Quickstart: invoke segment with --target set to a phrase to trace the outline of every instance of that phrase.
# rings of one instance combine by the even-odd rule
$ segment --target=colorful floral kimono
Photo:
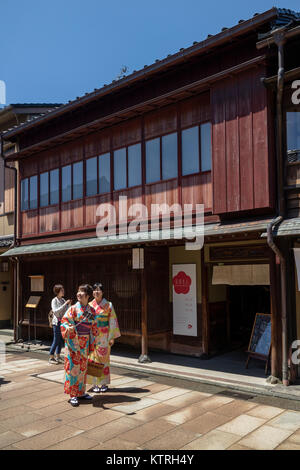
[[[96,312],[96,317],[98,332],[96,336],[96,341],[94,351],[89,355],[89,359],[98,363],[103,364],[103,366],[100,377],[87,376],[87,383],[90,384],[100,386],[110,384],[110,350],[109,341],[116,338],[120,337],[120,332],[116,315],[112,303],[103,298],[100,304],[97,303],[95,299],[89,305],[94,308]]]
[[[97,325],[95,319],[95,310],[88,304],[85,308],[78,302],[70,307],[61,320],[61,329],[62,335],[66,343],[65,354],[65,376],[64,393],[68,394],[72,397],[79,397],[85,395],[86,385],[86,377],[88,356],[93,350],[95,343],[95,338],[98,332]],[[84,319],[87,313],[91,314],[92,318]],[[75,331],[69,331],[72,326],[76,327]]]

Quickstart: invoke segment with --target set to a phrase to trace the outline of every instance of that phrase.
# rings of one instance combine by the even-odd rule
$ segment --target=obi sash
[[[91,327],[91,323],[87,322],[81,322],[76,325],[76,329],[78,336],[89,335]]]

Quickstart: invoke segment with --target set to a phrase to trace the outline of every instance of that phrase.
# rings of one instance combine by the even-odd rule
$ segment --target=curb
[[[169,372],[156,369],[148,369],[147,366],[129,365],[112,360],[111,361],[111,366],[117,367],[124,370],[137,371],[143,373],[147,373],[158,376],[180,379],[196,383],[201,383],[222,388],[226,388],[237,392],[241,392],[284,399],[287,400],[300,401],[300,396],[296,396],[291,394],[283,393],[274,389],[272,390],[268,387],[276,387],[276,385],[269,385],[265,387],[261,386],[249,386],[238,383],[234,383],[227,381],[209,379],[205,377],[192,377],[183,373]],[[32,349],[13,345],[13,343],[7,343],[8,350],[15,351],[19,351],[43,354],[48,355],[50,351],[43,349]]]

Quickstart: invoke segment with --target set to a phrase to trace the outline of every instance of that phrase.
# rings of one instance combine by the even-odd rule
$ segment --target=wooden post
[[[279,261],[273,252],[270,255],[270,299],[271,321],[271,375],[274,377],[281,377],[280,367],[279,352],[278,348],[280,344],[278,327],[280,307],[280,289],[278,285],[278,273]]]
[[[202,357],[203,359],[209,356],[209,338],[210,334],[209,321],[209,316],[208,293],[208,268],[205,264],[204,255],[204,246],[201,251],[201,269],[202,303]]]
[[[141,354],[138,360],[139,363],[148,363],[152,362],[148,355],[148,329],[147,324],[148,320],[147,298],[147,285],[146,270],[145,268],[141,270],[141,334],[142,332],[141,341]]]

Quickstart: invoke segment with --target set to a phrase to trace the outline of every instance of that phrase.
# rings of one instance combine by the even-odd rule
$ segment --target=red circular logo
[[[173,278],[173,283],[174,289],[177,294],[186,294],[189,292],[190,288],[192,282],[190,277],[185,273],[185,272],[181,271]]]

